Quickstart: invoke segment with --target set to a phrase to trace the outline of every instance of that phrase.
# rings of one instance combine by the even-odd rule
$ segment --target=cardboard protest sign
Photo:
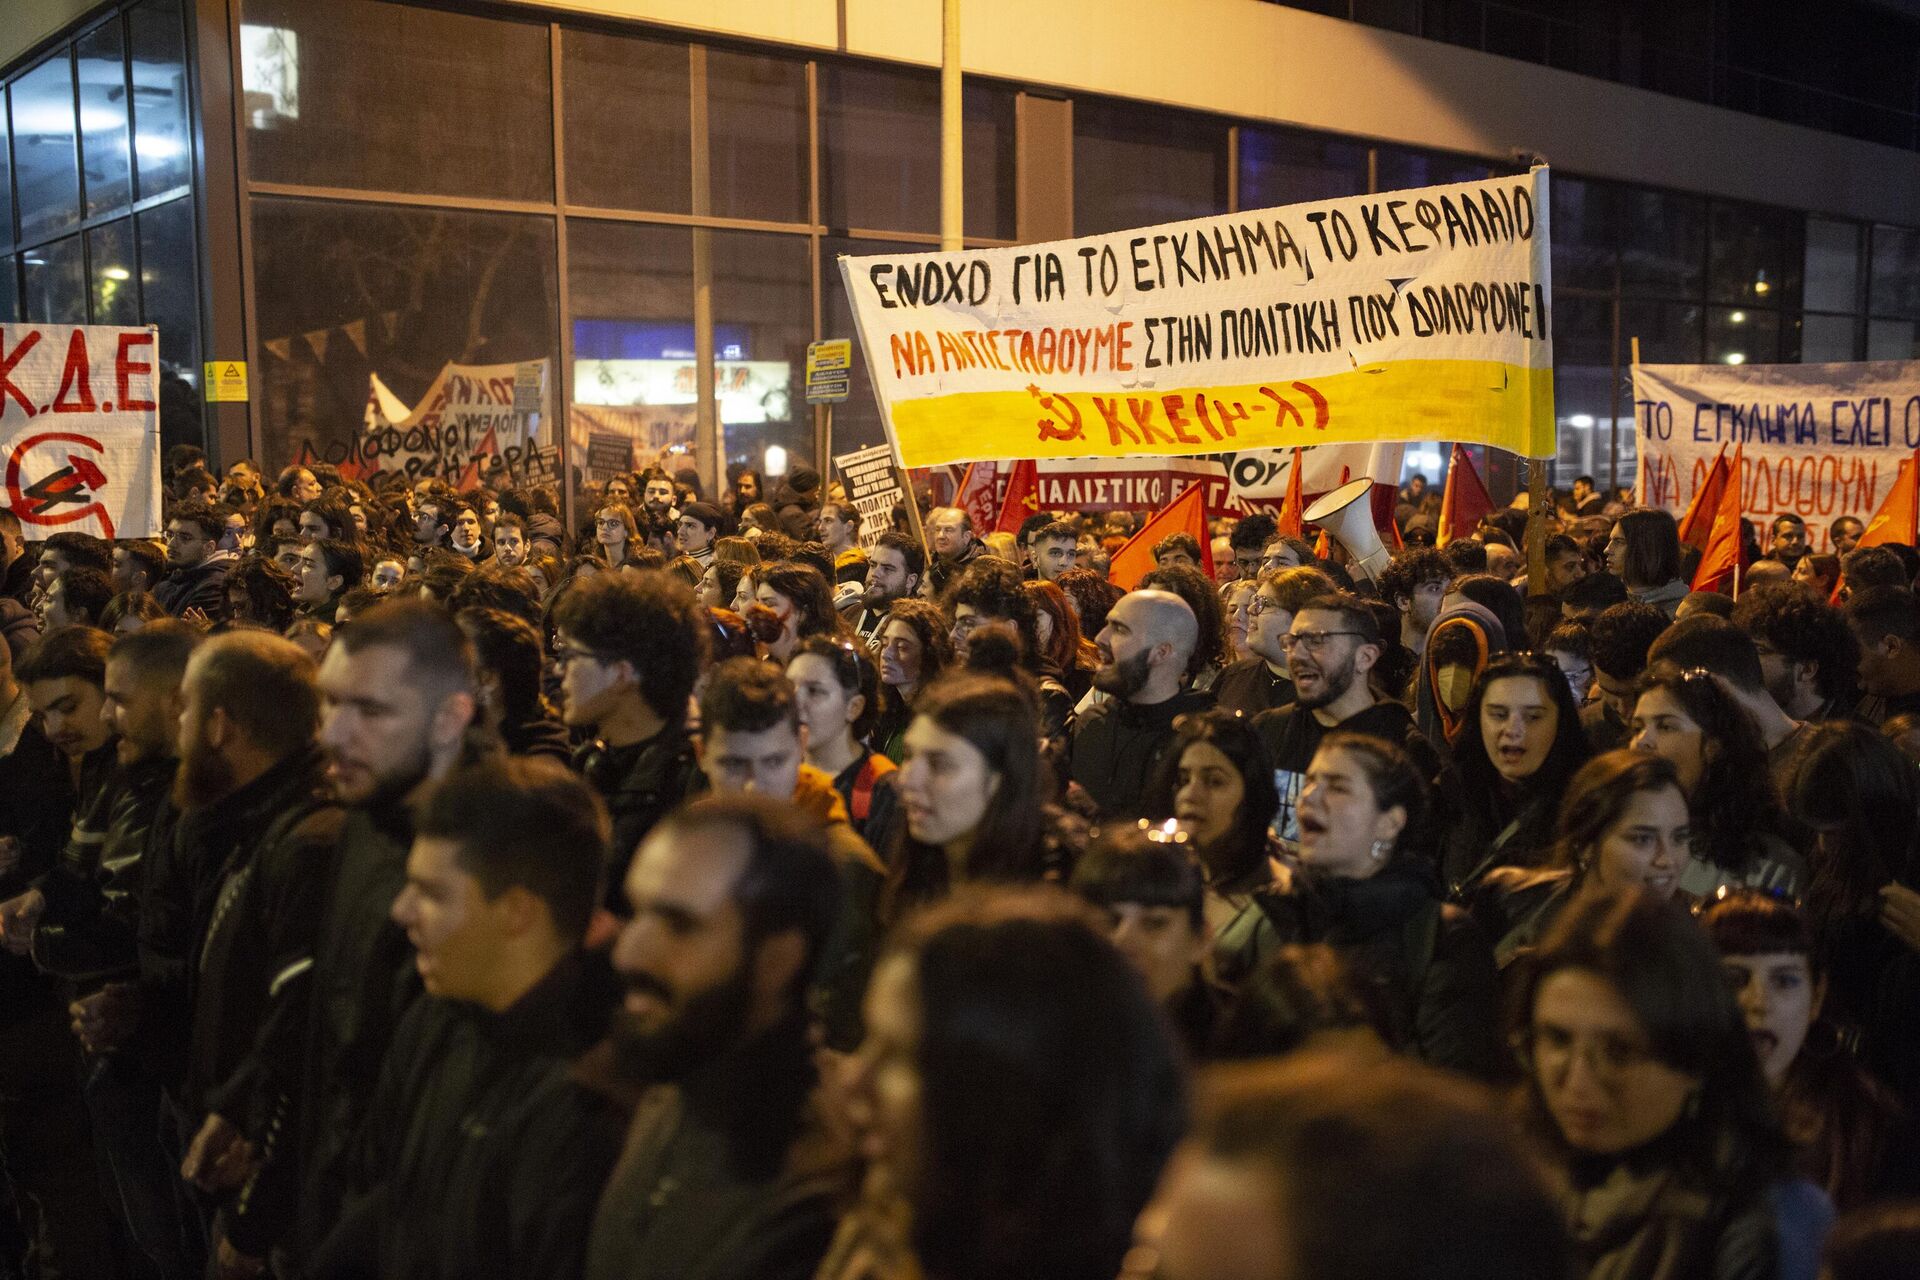
[[[157,401],[157,329],[20,323],[0,326],[0,452],[5,458],[5,506],[19,518],[24,538],[35,542],[57,532],[84,532],[108,539],[152,537],[161,533],[160,444]]]
[[[1723,445],[1743,445],[1741,508],[1746,518],[1765,526],[1777,515],[1791,512],[1806,519],[1811,549],[1829,551],[1829,523],[1843,514],[1868,519],[1893,485],[1899,463],[1920,447],[1920,362],[1890,361],[1800,365],[1637,365],[1632,372],[1638,459],[1637,493],[1642,504],[1683,514]]]
[[[557,470],[551,433],[546,428],[549,400],[548,361],[540,360],[487,366],[445,365],[418,405],[398,421],[388,416],[399,403],[375,375],[371,380],[365,427],[347,459],[361,466],[363,476],[402,470],[412,479],[437,476],[451,480],[464,472],[490,432],[498,447],[498,467],[504,468],[513,483],[528,484],[551,479]]]
[[[896,506],[906,499],[889,447],[881,445],[834,457],[834,463],[842,473],[848,497],[861,515],[860,546],[870,549],[880,536],[893,528],[892,514]]]
[[[879,405],[905,466],[976,459],[1157,456],[1370,441],[1453,440],[1490,444],[1534,458],[1554,455],[1547,170],[1527,175],[1219,216],[1046,244],[959,252],[841,257],[840,266]]]

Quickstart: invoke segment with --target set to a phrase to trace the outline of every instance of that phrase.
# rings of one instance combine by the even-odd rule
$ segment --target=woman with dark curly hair
[[[268,557],[256,554],[239,560],[229,572],[224,583],[228,604],[228,625],[257,626],[282,634],[295,620],[299,580]]]
[[[1683,670],[1661,662],[1642,677],[1629,724],[1631,748],[1663,756],[1674,765],[1691,810],[1693,860],[1679,887],[1694,898],[1706,898],[1721,886],[1759,888],[1797,896],[1808,886],[1808,863],[1783,836],[1787,824],[1772,783],[1767,752],[1755,722],[1703,668]]]
[[[946,616],[933,603],[913,597],[893,601],[879,630],[881,679],[880,714],[872,732],[871,745],[898,764],[902,760],[903,739],[920,692],[938,678],[952,659]]]
[[[1442,842],[1442,873],[1453,896],[1462,896],[1490,870],[1502,866],[1538,866],[1546,860],[1560,798],[1568,781],[1591,754],[1566,678],[1551,657],[1511,653],[1495,656],[1477,678],[1463,713],[1453,751],[1459,812]]]

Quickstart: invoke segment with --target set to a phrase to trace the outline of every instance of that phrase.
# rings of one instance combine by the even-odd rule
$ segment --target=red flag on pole
[[[1916,451],[1913,457],[1900,461],[1895,481],[1888,494],[1872,518],[1857,545],[1862,547],[1890,543],[1901,543],[1911,546],[1916,545],[1916,533],[1920,531],[1920,451]]]
[[[1455,539],[1469,536],[1476,530],[1481,519],[1494,512],[1496,508],[1464,449],[1457,443],[1451,449],[1450,461],[1435,544],[1443,548]]]
[[[1304,536],[1304,525],[1301,517],[1304,510],[1303,485],[1303,449],[1294,448],[1286,494],[1277,519],[1277,534],[1299,538]]]
[[[1696,491],[1678,525],[1679,541],[1684,546],[1691,546],[1704,552],[1708,545],[1712,525],[1720,504],[1728,473],[1725,444],[1723,443],[1700,486]]]
[[[1017,535],[1021,526],[1029,517],[1038,513],[1037,462],[1031,459],[1022,459],[1014,463],[1008,478],[1005,496],[993,531],[1009,533]]]
[[[1187,532],[1195,538],[1201,548],[1202,570],[1210,579],[1214,574],[1207,531],[1204,485],[1196,482],[1171,504],[1157,513],[1111,558],[1109,580],[1125,591],[1133,591],[1140,579],[1156,567],[1153,546],[1162,539],[1177,532]]]
[[[978,534],[990,531],[998,514],[997,487],[998,464],[991,460],[969,464],[954,499],[954,506],[968,514],[972,529]]]
[[[1705,549],[1691,584],[1694,591],[1720,591],[1727,587],[1727,594],[1738,593],[1738,573],[1745,565],[1740,479],[1743,447],[1737,444],[1721,490],[1720,499],[1713,513]]]

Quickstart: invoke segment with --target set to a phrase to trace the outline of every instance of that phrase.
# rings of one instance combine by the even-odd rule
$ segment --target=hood
[[[828,825],[845,824],[850,821],[844,801],[833,785],[833,779],[822,770],[809,764],[801,764],[798,781],[790,802],[810,816]]]
[[[1435,744],[1450,743],[1458,727],[1459,715],[1448,708],[1440,697],[1436,684],[1439,668],[1436,657],[1436,640],[1444,632],[1464,630],[1473,637],[1477,654],[1472,671],[1476,678],[1493,655],[1507,650],[1509,646],[1502,625],[1491,611],[1473,601],[1464,601],[1459,605],[1440,614],[1428,628],[1416,681],[1416,722],[1422,734]]]

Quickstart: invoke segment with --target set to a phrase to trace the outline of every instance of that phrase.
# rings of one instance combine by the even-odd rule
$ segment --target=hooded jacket
[[[1468,637],[1477,656],[1472,668],[1472,678],[1477,678],[1492,656],[1507,650],[1508,641],[1502,625],[1491,611],[1473,601],[1462,601],[1459,605],[1440,614],[1428,628],[1416,678],[1415,719],[1419,729],[1429,742],[1443,748],[1450,743],[1459,723],[1459,713],[1450,709],[1438,690],[1437,682],[1442,663],[1435,643],[1457,632]]]

